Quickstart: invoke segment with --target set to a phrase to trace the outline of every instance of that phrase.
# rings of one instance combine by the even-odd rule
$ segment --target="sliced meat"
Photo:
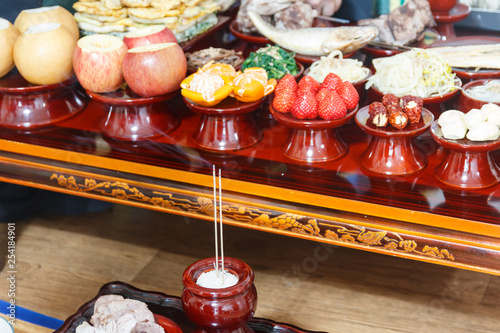
[[[292,29],[307,28],[312,27],[314,19],[318,14],[309,4],[302,2],[296,2],[286,8],[273,15],[276,23],[276,28],[281,29]]]
[[[368,25],[377,27],[379,31],[378,37],[381,42],[398,45],[407,45],[419,39],[426,27],[431,27],[435,25],[435,21],[429,4],[427,0],[407,0],[404,4],[397,8],[387,15],[382,15],[378,18],[361,20],[357,23],[360,25]]]

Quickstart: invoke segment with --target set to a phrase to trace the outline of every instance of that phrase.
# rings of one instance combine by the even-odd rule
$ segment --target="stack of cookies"
[[[174,32],[179,43],[206,30],[218,22],[215,13],[221,9],[221,3],[216,0],[84,0],[73,3],[73,8],[77,11],[74,15],[82,34],[86,35],[96,33],[102,33],[113,34],[121,37],[128,32],[151,25],[164,25]]]

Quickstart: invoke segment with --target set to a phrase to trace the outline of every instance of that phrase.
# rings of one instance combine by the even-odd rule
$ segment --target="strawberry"
[[[325,88],[333,92],[337,92],[338,94],[338,90],[342,84],[342,80],[337,74],[333,73],[329,73],[324,79],[321,85],[321,87]]]
[[[328,89],[324,88],[320,88],[317,94],[316,93],[316,98],[318,102],[318,106],[319,104],[319,103],[331,93]]]
[[[348,81],[344,81],[341,86],[338,92],[339,95],[342,99],[349,110],[353,109],[358,105],[359,99],[359,95],[357,91],[353,85]]]
[[[279,112],[286,113],[290,113],[296,94],[297,88],[297,84],[294,77],[290,74],[286,74],[278,83],[275,89],[274,94],[275,96],[273,100],[272,105],[275,110]]]
[[[331,92],[328,94],[326,94],[324,98],[319,102],[318,113],[320,118],[327,120],[333,120],[342,118],[347,115],[347,109],[341,97],[335,92]]]
[[[294,102],[291,110],[291,114],[296,118],[301,119],[315,119],[318,115],[318,104],[316,98],[314,94],[310,92],[303,92],[302,94],[297,96]]]
[[[305,76],[299,81],[298,85],[298,89],[297,93],[298,95],[303,93],[304,92],[311,92],[315,95],[319,89],[320,85],[316,80],[309,76]]]
[[[286,87],[285,89],[281,89],[280,93],[275,94],[275,96],[272,102],[272,105],[273,109],[279,112],[284,113],[289,113],[296,98],[296,94],[294,89],[292,88],[294,87]]]
[[[275,94],[279,94],[283,88],[284,89],[293,88],[295,91],[297,88],[297,83],[294,77],[290,74],[286,74],[279,80],[277,85],[275,89]]]

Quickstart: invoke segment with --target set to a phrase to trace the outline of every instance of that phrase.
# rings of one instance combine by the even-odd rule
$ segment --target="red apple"
[[[73,54],[73,66],[77,77],[82,87],[90,91],[99,93],[115,91],[123,84],[124,80],[122,68],[123,60],[128,49],[121,39],[111,35],[96,34],[83,37],[78,41]]]
[[[143,97],[150,97],[165,94],[179,89],[181,81],[186,77],[187,66],[185,54],[181,48],[177,43],[162,43],[141,46],[128,50],[123,62],[123,72],[125,80],[133,92]]]
[[[124,36],[123,40],[129,49],[145,45],[161,43],[177,42],[176,38],[172,31],[168,28],[162,25],[153,25],[143,28],[139,29],[129,32]]]

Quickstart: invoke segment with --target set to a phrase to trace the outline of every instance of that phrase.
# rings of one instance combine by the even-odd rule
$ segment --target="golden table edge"
[[[481,234],[476,227],[479,222],[449,218],[447,222],[443,217],[427,213],[407,211],[386,206],[369,205],[363,208],[362,202],[351,202],[349,206],[343,205],[343,211],[320,206],[324,202],[313,196],[307,201],[307,193],[303,193],[303,197],[294,195],[301,200],[287,201],[276,195],[278,188],[224,178],[222,182],[223,192],[223,220],[226,224],[311,240],[316,242],[352,248],[442,265],[472,270],[500,276],[500,244],[497,230],[493,228]],[[0,140],[0,146],[4,152],[0,156],[0,180],[8,182],[66,193],[206,220],[213,221],[212,190],[212,177],[195,173],[144,165],[107,158],[5,140]],[[427,225],[417,223],[424,215]],[[433,217],[437,221],[435,226],[429,223]],[[377,208],[387,216],[377,215]],[[273,193],[273,199],[269,200],[267,193]],[[334,201],[341,198],[322,198]],[[153,173],[155,177],[142,176]],[[344,209],[352,206],[351,212]],[[399,216],[398,221],[390,217]],[[76,161],[79,163],[69,163],[65,161]],[[290,190],[282,189],[283,194]],[[414,219],[403,220],[408,216]],[[371,210],[372,214],[365,214]]]

